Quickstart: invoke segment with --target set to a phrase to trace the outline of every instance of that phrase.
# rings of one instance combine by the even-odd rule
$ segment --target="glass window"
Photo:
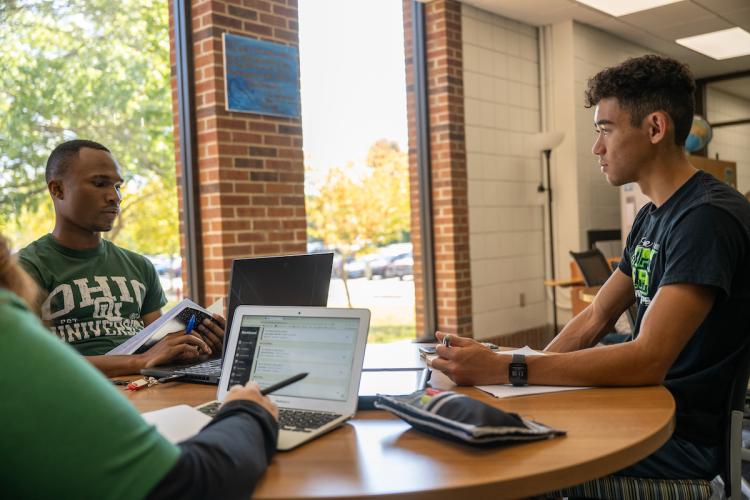
[[[306,179],[306,205],[310,251],[335,251],[334,271],[328,306],[369,308],[372,312],[369,342],[386,342],[415,338],[413,261],[410,239],[410,214],[405,73],[402,2],[398,0],[300,0],[299,6],[302,109]]]

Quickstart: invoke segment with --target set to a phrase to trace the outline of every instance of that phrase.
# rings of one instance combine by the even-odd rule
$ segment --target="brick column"
[[[297,0],[192,0],[192,38],[193,44],[198,170],[201,195],[199,200],[203,243],[203,271],[206,297],[192,299],[207,303],[226,296],[232,258],[302,252],[306,250],[306,228],[301,120],[225,111],[225,102],[222,33],[226,32],[298,47]],[[177,96],[175,72],[174,30],[170,28],[173,103],[178,184],[182,169],[179,160],[179,135],[177,129]],[[179,192],[182,244],[184,250],[182,196]],[[173,27],[172,6],[170,1],[170,27]]]
[[[455,0],[435,0],[425,5],[425,23],[427,54],[428,108],[431,164],[432,172],[433,219],[437,320],[438,329],[466,336],[472,336],[472,317],[466,162],[464,116],[463,73],[461,26],[461,5]],[[411,8],[412,1],[403,1],[406,62],[410,184],[412,215],[411,229],[414,246],[417,331],[420,335],[423,330],[420,217],[416,149],[416,127]]]

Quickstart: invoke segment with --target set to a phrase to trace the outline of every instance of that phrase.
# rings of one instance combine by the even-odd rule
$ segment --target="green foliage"
[[[315,194],[306,196],[308,220],[308,233],[311,238],[321,240],[328,248],[337,248],[342,254],[347,255],[372,245],[380,245],[399,240],[410,232],[410,218],[408,164],[406,153],[399,150],[397,143],[381,140],[372,145],[367,156],[368,170],[360,180],[354,180],[344,168],[334,167],[330,169],[324,183],[314,188]]]
[[[0,204],[0,229],[16,233],[22,240],[17,245],[39,236],[26,234],[22,220],[49,216],[44,172],[45,160],[56,144],[74,138],[91,139],[107,146],[123,168],[128,188],[119,230],[109,237],[126,241],[132,249],[152,253],[174,253],[178,247],[176,200],[167,200],[175,192],[175,178],[169,58],[168,4],[161,0],[15,0],[3,2],[0,8]],[[149,226],[147,219],[153,219],[155,226]],[[154,227],[163,229],[154,234]],[[160,190],[163,196],[153,196]]]
[[[179,254],[179,223],[177,215],[177,193],[174,185],[168,186],[161,178],[156,178],[143,186],[138,193],[130,194],[127,190],[124,194],[124,198],[131,201],[123,205],[122,212],[115,226],[107,236],[125,248],[135,249],[142,253],[153,255],[160,254],[175,255]],[[174,214],[166,217],[162,214]]]
[[[370,328],[368,338],[368,343],[387,343],[405,340],[412,340],[416,338],[416,329],[414,324],[408,325],[371,325]]]

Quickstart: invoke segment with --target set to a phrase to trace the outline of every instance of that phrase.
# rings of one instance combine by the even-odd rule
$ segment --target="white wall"
[[[744,193],[750,190],[750,125],[738,125],[713,129],[713,138],[708,147],[708,157],[715,158],[718,153],[720,160],[737,162],[737,187],[740,192]],[[707,89],[706,103],[707,111],[707,119],[710,123],[750,118],[750,101],[734,95],[713,88],[709,85]]]
[[[546,231],[545,227],[546,195],[537,192],[540,176],[540,156],[524,147],[525,138],[541,129],[538,36],[535,27],[497,16],[462,4],[465,111],[473,314],[475,338],[482,338],[525,330],[549,323],[551,319],[543,285],[545,274]],[[584,93],[588,79],[604,68],[652,51],[589,26],[568,21],[544,27],[545,94],[546,108],[545,129],[565,131],[565,139],[552,153],[552,179],[555,237],[555,260],[558,278],[570,277],[570,250],[585,249],[587,230],[620,228],[620,191],[607,183],[591,150],[594,141],[593,110],[584,107]],[[748,128],[717,129],[711,146],[725,159],[737,161],[740,190],[750,190],[750,145]],[[568,291],[558,289],[558,319],[561,324],[571,317]],[[709,120],[737,118],[728,112],[738,107],[722,96],[721,119],[709,114]]]
[[[553,178],[556,268],[558,278],[568,278],[570,274],[570,250],[578,251],[586,248],[587,241],[586,234],[589,229],[612,229],[620,227],[620,205],[618,189],[609,185],[600,171],[597,159],[591,152],[594,139],[593,109],[585,108],[584,94],[589,78],[606,67],[616,65],[628,58],[647,54],[649,50],[589,26],[567,20],[544,28],[544,36],[550,40],[545,43],[545,59],[548,63],[548,76],[545,84],[549,98],[547,110],[549,129],[565,131],[565,140],[553,153]],[[558,288],[558,306],[559,322],[565,322],[571,317],[569,290]],[[613,253],[619,254],[620,248],[610,244]]]
[[[539,78],[536,28],[485,12],[462,4],[465,113],[473,319],[475,339],[515,332],[544,325],[547,321],[543,282],[544,274],[544,244],[543,211],[544,195],[537,192],[540,169],[539,155],[524,149],[524,137],[539,130]]]
[[[586,248],[586,231],[590,229],[615,229],[620,227],[620,207],[619,190],[607,183],[600,170],[597,159],[591,151],[595,137],[593,123],[593,109],[584,108],[584,95],[588,79],[606,67],[616,65],[628,58],[641,56],[652,51],[584,24],[574,23],[575,79],[575,100],[573,104],[576,111],[576,137],[578,188],[579,251]]]

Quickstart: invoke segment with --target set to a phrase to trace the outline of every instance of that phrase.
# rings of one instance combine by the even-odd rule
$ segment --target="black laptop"
[[[231,331],[231,324],[235,309],[240,305],[297,306],[326,306],[332,270],[333,253],[317,253],[311,254],[235,259],[232,265],[228,298],[227,319],[225,335]],[[192,365],[178,365],[145,369],[140,372],[145,375],[160,378],[180,375],[180,381],[218,384],[221,375],[222,359],[218,358]]]

